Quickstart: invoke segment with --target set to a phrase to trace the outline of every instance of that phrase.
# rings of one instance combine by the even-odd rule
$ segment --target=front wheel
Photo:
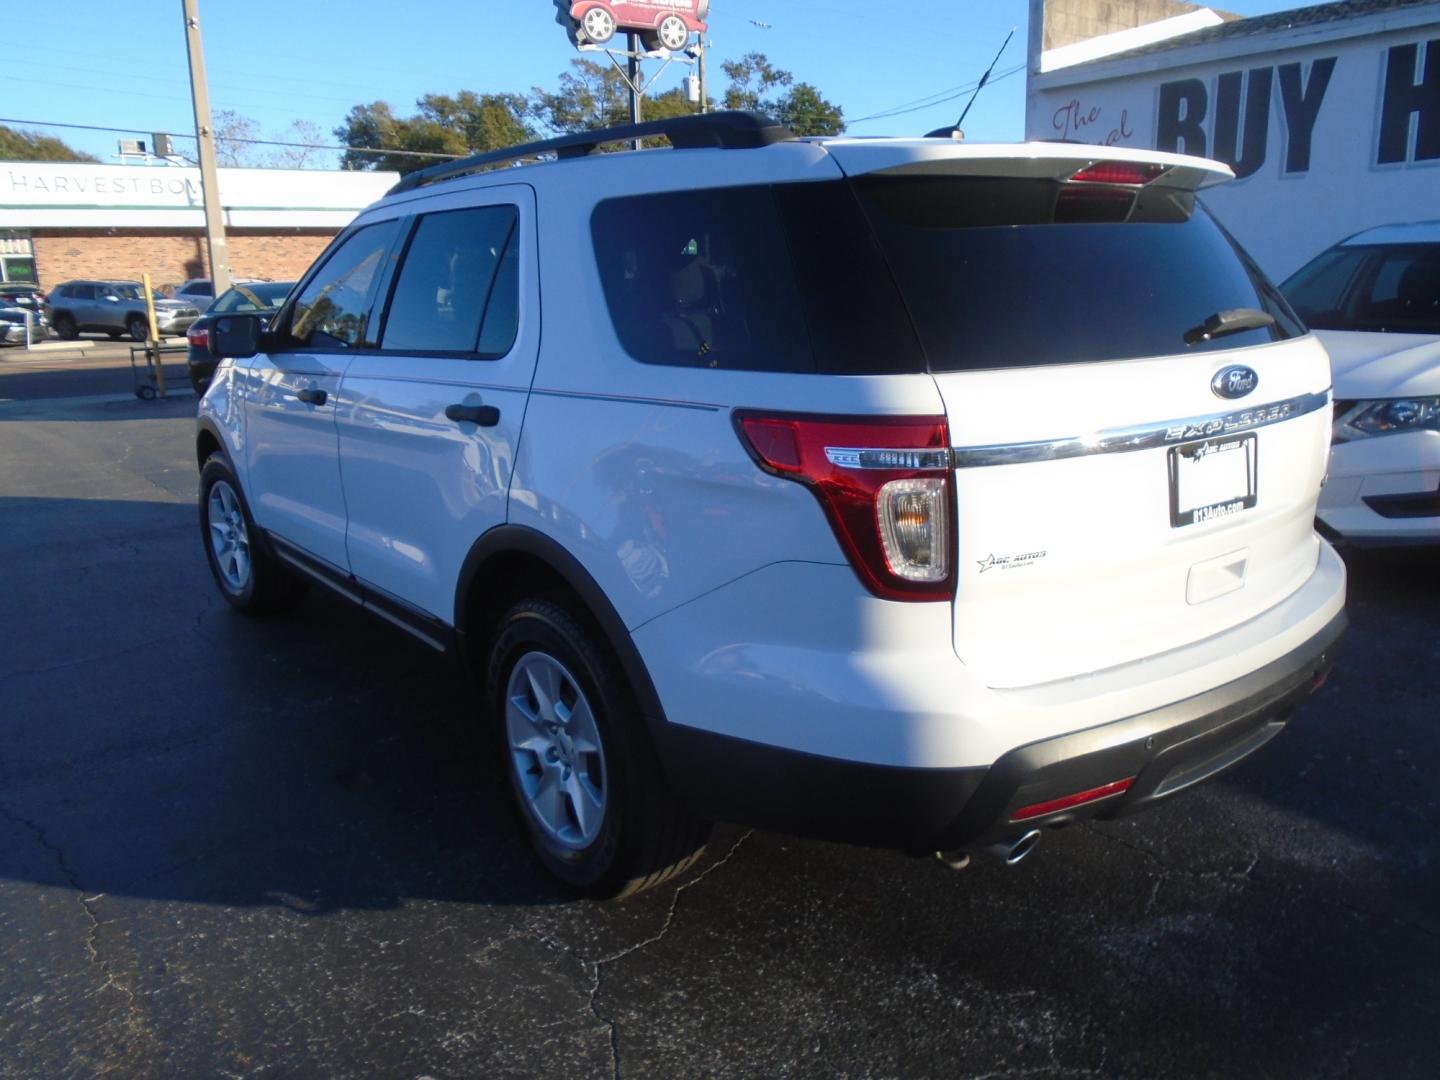
[[[199,498],[200,525],[205,552],[213,576],[225,600],[241,613],[256,615],[286,610],[294,606],[304,594],[307,584],[266,551],[241,492],[239,484],[223,455],[216,453],[209,458],[202,470]]]
[[[596,44],[602,44],[611,39],[615,33],[616,25],[613,17],[609,11],[602,7],[595,7],[586,11],[581,21],[582,28],[587,39]]]
[[[488,697],[497,717],[511,787],[537,857],[560,881],[586,895],[599,898],[634,894],[680,874],[698,859],[709,833],[709,824],[694,816],[665,785],[638,706],[623,673],[596,631],[568,608],[549,600],[531,599],[511,607],[500,623],[487,670]]]

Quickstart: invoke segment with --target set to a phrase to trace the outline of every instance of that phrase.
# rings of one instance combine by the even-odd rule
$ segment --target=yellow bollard
[[[143,273],[142,278],[149,328],[149,338],[146,343],[147,358],[152,360],[156,394],[161,398],[165,397],[165,380],[161,355],[159,351],[160,343],[153,300],[151,280],[148,273]]]

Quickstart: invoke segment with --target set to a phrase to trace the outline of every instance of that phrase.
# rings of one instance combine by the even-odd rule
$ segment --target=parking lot
[[[478,728],[473,694],[445,662],[318,594],[280,622],[236,617],[216,595],[197,539],[191,393],[149,403],[129,398],[125,366],[56,364],[44,373],[0,365],[0,522],[0,1074],[32,1076],[563,1076],[1433,1076],[1440,1063],[1433,1027],[1440,1004],[1440,731],[1440,573],[1433,555],[1389,552],[1350,558],[1352,629],[1334,676],[1283,736],[1227,775],[1144,816],[1050,833],[1024,864],[949,871],[936,861],[720,827],[702,864],[678,883],[608,906],[567,900],[531,861]]]

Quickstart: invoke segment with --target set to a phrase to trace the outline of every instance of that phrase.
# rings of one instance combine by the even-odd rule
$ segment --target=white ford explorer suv
[[[539,859],[566,884],[594,896],[637,891],[685,868],[720,819],[964,860],[981,849],[1018,860],[1045,828],[1145,808],[1233,764],[1272,738],[1327,671],[1344,623],[1344,566],[1311,527],[1331,436],[1328,356],[1194,194],[1229,175],[1222,164],[1170,154],[1059,144],[976,146],[945,139],[797,139],[760,116],[724,113],[562,138],[412,173],[338,236],[266,328],[253,316],[219,316],[209,340],[221,363],[199,413],[200,519],[206,555],[225,599],[244,613],[280,610],[316,581],[467,665],[478,683],[475,719],[490,724]],[[662,133],[672,149],[595,154],[600,144]]]

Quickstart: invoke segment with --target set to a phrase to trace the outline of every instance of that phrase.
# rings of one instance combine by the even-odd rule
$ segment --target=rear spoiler
[[[1121,147],[1103,147],[1090,144],[1039,142],[1015,144],[967,144],[939,138],[876,141],[840,138],[821,140],[821,144],[846,174],[994,176],[1065,181],[1085,170],[1110,163],[1161,166],[1164,170],[1146,186],[1193,191],[1234,179],[1234,172],[1224,163],[1194,156]]]

